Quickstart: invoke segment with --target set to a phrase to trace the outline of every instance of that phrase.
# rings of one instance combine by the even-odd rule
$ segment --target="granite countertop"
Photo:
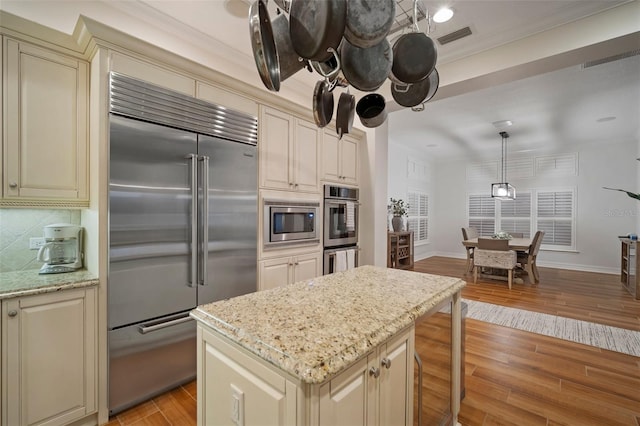
[[[307,383],[322,383],[335,375],[404,328],[414,323],[416,319],[464,287],[466,282],[457,278],[369,266],[363,266],[356,269],[324,276],[286,286],[199,306],[190,313],[196,319],[281,369]]]
[[[99,281],[95,275],[86,270],[80,270],[73,272],[54,274],[39,275],[39,269],[18,271],[0,273],[0,299],[10,298],[23,296],[57,291],[67,289],[84,287],[98,285]]]

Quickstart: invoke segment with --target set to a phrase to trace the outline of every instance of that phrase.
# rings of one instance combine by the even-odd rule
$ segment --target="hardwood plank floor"
[[[459,420],[464,426],[487,425],[623,425],[640,426],[640,358],[466,318],[465,339],[465,397],[462,401]],[[636,301],[623,289],[615,275],[540,268],[541,282],[532,286],[525,277],[525,284],[515,284],[510,292],[505,282],[481,278],[475,285],[472,276],[464,275],[465,260],[438,257],[415,262],[414,271],[460,277],[469,283],[461,292],[464,298],[640,331],[640,301]],[[447,314],[437,314],[416,326],[416,348],[423,360],[423,425],[437,425],[447,412],[449,380],[449,327]],[[196,425],[196,385],[191,382],[111,418],[108,426],[141,425]]]

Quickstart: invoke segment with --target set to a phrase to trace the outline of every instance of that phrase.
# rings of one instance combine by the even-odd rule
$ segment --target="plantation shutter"
[[[427,194],[416,191],[408,191],[408,202],[409,206],[408,213],[408,220],[409,230],[414,230],[414,241],[427,241],[428,237],[428,198]]]
[[[510,233],[517,232],[522,233],[525,238],[531,238],[531,193],[519,193],[515,200],[506,200],[500,201],[500,230]]]
[[[474,228],[478,231],[479,236],[492,236],[495,232],[495,199],[488,195],[469,195],[468,201],[469,223],[469,227]]]
[[[541,191],[537,193],[537,229],[545,232],[544,238],[542,243],[546,245],[551,245],[569,247],[573,246],[574,210],[574,195],[573,191],[549,191],[545,192]]]

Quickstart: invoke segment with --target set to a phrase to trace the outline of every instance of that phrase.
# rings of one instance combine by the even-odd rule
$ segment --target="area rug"
[[[534,312],[471,300],[463,299],[469,308],[465,317],[485,322],[566,340],[640,357],[640,332],[584,321],[547,314]]]

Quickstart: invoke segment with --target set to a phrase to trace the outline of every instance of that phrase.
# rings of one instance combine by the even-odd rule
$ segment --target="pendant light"
[[[491,196],[498,199],[503,200],[514,200],[516,197],[516,193],[515,188],[506,181],[506,139],[509,138],[509,134],[505,130],[498,133],[502,139],[502,148],[501,171],[501,182],[497,183],[493,183],[491,187]]]

